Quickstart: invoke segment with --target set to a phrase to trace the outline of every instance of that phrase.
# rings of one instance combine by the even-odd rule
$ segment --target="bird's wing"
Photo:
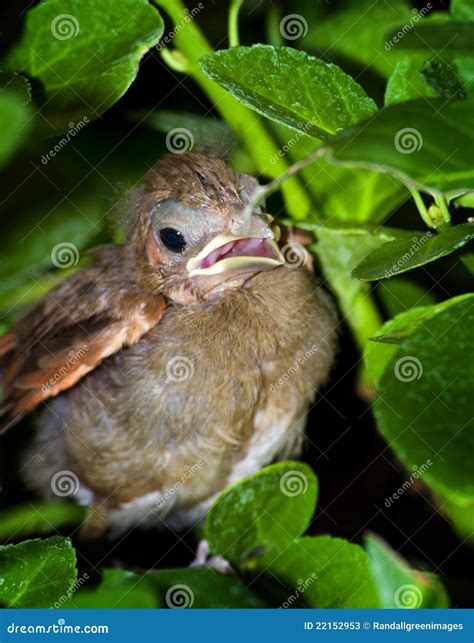
[[[148,295],[134,283],[127,281],[128,277],[117,269],[120,261],[120,249],[113,246],[105,246],[100,249],[99,261],[80,270],[49,293],[29,312],[18,320],[12,330],[0,338],[0,369],[3,392],[0,414],[3,418],[3,428],[9,428],[40,403],[71,387],[108,357],[119,351],[123,347],[136,343],[147,332],[157,324],[165,312],[166,304],[163,295]]]

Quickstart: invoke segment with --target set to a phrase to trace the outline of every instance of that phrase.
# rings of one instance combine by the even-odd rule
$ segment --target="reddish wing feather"
[[[141,337],[158,323],[165,311],[166,305],[164,297],[148,295],[133,282],[129,282],[120,267],[120,249],[111,246],[102,248],[99,262],[80,270],[70,279],[62,283],[37,304],[33,310],[18,320],[13,330],[0,339],[0,360],[4,366],[3,381],[3,403],[0,409],[0,415],[5,416],[4,427],[12,426],[40,403],[71,387],[100,364],[105,359],[126,346],[136,343]]]

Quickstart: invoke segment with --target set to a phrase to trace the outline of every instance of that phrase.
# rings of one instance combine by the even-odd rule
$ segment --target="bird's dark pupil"
[[[186,243],[184,239],[182,234],[178,231],[174,229],[170,228],[165,228],[160,231],[160,237],[166,247],[170,250],[176,252],[181,252],[185,247]]]

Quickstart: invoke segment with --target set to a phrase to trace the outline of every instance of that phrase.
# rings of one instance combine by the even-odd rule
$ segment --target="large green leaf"
[[[419,571],[411,568],[405,560],[397,555],[382,539],[370,533],[365,539],[365,548],[368,554],[372,573],[376,583],[382,608],[449,608],[449,599],[446,591],[439,578],[434,574]]]
[[[6,65],[9,70],[23,72],[42,82],[45,96],[42,112],[45,118],[45,125],[49,122],[59,129],[72,128],[69,124],[98,117],[111,106],[123,95],[135,78],[140,60],[144,53],[157,42],[163,32],[163,22],[155,8],[145,0],[122,0],[118,3],[111,0],[96,0],[92,4],[78,0],[46,0],[28,11],[23,37],[7,58]]]
[[[50,607],[67,595],[74,586],[77,574],[75,565],[76,561],[75,552],[69,540],[58,537],[52,537],[45,540],[36,539],[23,542],[17,545],[10,545],[0,546],[0,605],[6,607],[29,608],[41,608]]]
[[[342,132],[329,141],[327,145],[333,162],[353,167],[364,167],[392,174],[405,183],[433,193],[452,193],[474,190],[474,171],[472,163],[472,152],[474,145],[474,133],[470,123],[474,107],[470,100],[459,100],[446,104],[445,99],[429,100],[419,99],[385,107],[367,121]]]
[[[375,585],[372,578],[367,555],[362,548],[343,539],[320,536],[299,538],[284,547],[278,547],[257,558],[255,562],[257,571],[270,573],[275,576],[288,587],[288,595],[282,607],[291,607],[297,596],[309,607],[318,608],[375,608],[380,606]]]
[[[472,430],[472,392],[474,385],[472,366],[474,354],[471,332],[474,316],[474,295],[463,297],[419,325],[411,334],[400,342],[397,350],[387,365],[380,380],[374,410],[381,431],[391,447],[407,468],[429,463],[421,476],[434,490],[447,499],[456,498],[458,502],[471,503],[474,497],[474,478],[472,470],[471,455],[474,449],[474,434]]]
[[[470,300],[473,295],[467,294],[452,298],[437,304],[423,306],[418,305],[398,314],[392,319],[388,321],[381,327],[376,335],[367,343],[364,353],[364,359],[374,384],[378,383],[388,364],[397,351],[400,344],[420,327],[427,337],[429,331],[424,329],[424,323],[436,315],[465,300]]]
[[[241,102],[267,117],[318,138],[326,138],[340,129],[356,123],[374,113],[377,109],[375,103],[355,81],[338,67],[291,48],[266,45],[255,45],[251,47],[235,47],[210,54],[202,58],[201,65],[204,72],[226,89]]]
[[[352,276],[357,279],[366,280],[386,279],[426,264],[451,253],[467,244],[474,236],[474,223],[465,223],[451,228],[439,234],[435,234],[431,232],[413,232],[410,239],[397,239],[383,244],[367,255],[356,267],[352,272]]]
[[[297,462],[282,462],[265,468],[256,474],[237,483],[230,487],[220,495],[208,513],[205,530],[207,540],[212,553],[221,555],[235,564],[243,565],[245,561],[255,550],[290,542],[305,531],[314,512],[317,496],[317,481],[315,475],[307,465]]]
[[[31,126],[31,110],[24,102],[24,97],[20,94],[15,93],[14,91],[2,89],[0,92],[0,168],[6,164],[23,142]]]

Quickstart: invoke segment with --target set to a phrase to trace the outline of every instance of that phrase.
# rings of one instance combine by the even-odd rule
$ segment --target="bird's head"
[[[253,177],[235,174],[223,161],[192,153],[164,157],[148,175],[144,185],[138,193],[137,216],[133,224],[129,244],[132,249],[140,281],[149,289],[162,292],[172,300],[183,303],[202,298],[223,290],[239,286],[257,272],[279,267],[284,261],[277,244],[278,229],[271,226],[272,218],[259,207],[249,212],[247,206],[258,184]]]

